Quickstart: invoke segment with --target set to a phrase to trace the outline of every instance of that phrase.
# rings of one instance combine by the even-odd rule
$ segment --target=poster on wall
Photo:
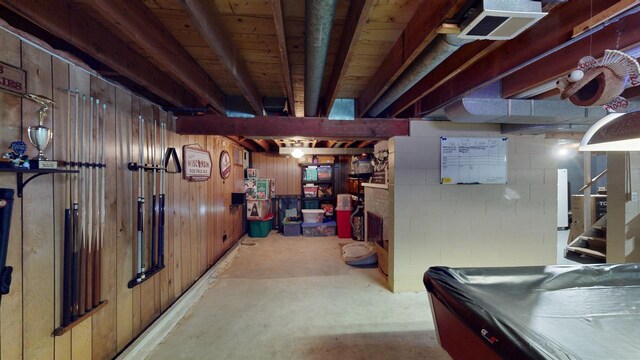
[[[211,177],[212,163],[211,157],[209,152],[203,149],[197,144],[183,146],[183,179],[190,181],[206,181]]]
[[[508,139],[504,137],[493,138],[471,137],[441,137],[441,184],[507,184],[507,163]]]

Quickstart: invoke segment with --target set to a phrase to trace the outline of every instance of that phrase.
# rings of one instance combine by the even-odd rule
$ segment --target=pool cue
[[[86,95],[83,95],[82,129],[81,148],[81,173],[80,186],[81,190],[80,203],[81,204],[80,213],[81,218],[80,223],[81,227],[80,232],[79,251],[79,259],[77,281],[78,294],[78,315],[80,316],[84,314],[86,293],[86,263],[87,227],[86,218],[87,220],[87,199],[86,195],[87,179],[87,175],[86,140],[87,136],[86,132],[87,128],[86,123]]]
[[[100,302],[100,275],[101,271],[100,246],[102,239],[103,232],[101,226],[101,221],[104,209],[102,195],[104,193],[102,177],[104,173],[103,165],[104,161],[104,129],[105,125],[104,114],[104,110],[105,104],[102,105],[102,125],[100,125],[100,105],[97,99],[96,118],[96,161],[97,165],[96,170],[96,189],[95,193],[96,199],[96,215],[95,226],[96,240],[94,246],[94,258],[93,281],[94,288],[93,291],[93,299],[92,304],[94,308],[98,306]],[[100,137],[100,141],[98,144],[98,134]]]
[[[62,318],[62,325],[65,326],[71,322],[71,294],[72,250],[72,230],[73,226],[72,222],[71,195],[71,184],[70,173],[65,173],[65,184],[64,197],[65,201],[64,218],[64,236],[63,249],[64,253],[63,264]],[[67,89],[67,113],[66,126],[67,134],[70,135],[71,109],[71,90]],[[67,142],[65,159],[66,169],[70,169],[70,148],[71,144]]]
[[[158,265],[160,268],[164,267],[164,235],[165,213],[165,183],[166,169],[160,169],[160,185],[158,199]],[[162,155],[165,151],[166,141],[166,123],[161,122],[160,125],[160,167],[164,166],[165,160]]]
[[[93,253],[94,231],[94,206],[93,171],[95,163],[93,150],[95,141],[94,138],[94,105],[95,101],[94,97],[90,97],[89,137],[88,156],[88,207],[87,228],[88,226],[87,241],[87,254],[86,277],[86,294],[85,303],[80,305],[85,305],[85,311],[89,311],[92,307],[93,287]]]
[[[79,232],[80,227],[79,222],[79,189],[80,183],[79,178],[79,174],[74,174],[73,179],[74,179],[72,219],[73,224],[72,265],[72,277],[73,275],[71,290],[71,321],[77,320],[78,315],[78,266]],[[79,139],[78,135],[79,121],[79,89],[76,89],[74,139],[74,164],[75,169],[79,169]]]
[[[156,147],[157,135],[157,126],[156,121],[154,118],[152,122],[152,137],[150,147],[150,161],[153,168],[152,171],[152,189],[151,220],[151,240],[150,263],[150,267],[153,271],[157,266],[156,253],[157,216],[157,182],[156,159],[157,145]]]
[[[139,168],[138,173],[138,200],[137,229],[137,270],[136,279],[140,283],[145,276],[145,267],[143,263],[144,233],[144,225],[143,227],[144,217],[144,169]],[[143,161],[144,144],[143,140],[144,136],[144,120],[140,114],[139,117],[139,141],[138,145],[139,149],[138,159],[139,161],[138,166],[144,166]]]

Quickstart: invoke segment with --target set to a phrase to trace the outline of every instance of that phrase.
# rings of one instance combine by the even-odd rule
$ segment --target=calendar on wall
[[[507,184],[507,165],[508,139],[504,137],[441,137],[441,184]]]

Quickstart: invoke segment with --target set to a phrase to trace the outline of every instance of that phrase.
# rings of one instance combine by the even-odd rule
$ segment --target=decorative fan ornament
[[[634,57],[617,50],[606,50],[603,58],[600,62],[591,56],[581,58],[576,69],[569,74],[558,79],[555,85],[561,90],[561,99],[569,99],[573,104],[584,107],[601,105],[606,109],[611,111],[628,107],[628,101],[623,97],[619,96],[626,88],[640,85],[640,66]]]

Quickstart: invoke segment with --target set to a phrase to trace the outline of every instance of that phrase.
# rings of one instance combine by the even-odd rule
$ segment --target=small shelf
[[[306,200],[318,200],[322,201],[333,200],[334,198],[334,196],[328,196],[326,197],[304,197],[301,199]]]
[[[302,183],[305,184],[333,184],[333,181],[331,180],[315,180],[317,181],[309,180],[303,180]]]
[[[347,177],[354,178],[365,178],[373,176],[373,173],[351,173],[347,175],[349,176]]]
[[[53,333],[54,336],[60,336],[71,330],[73,328],[78,325],[84,320],[88,318],[104,307],[108,304],[108,300],[103,300],[99,305],[92,309],[84,313],[84,314],[65,326],[61,326],[55,329]]]
[[[148,270],[144,272],[144,278],[137,278],[137,277],[129,281],[127,285],[130,289],[141,284],[150,279],[154,275],[158,273],[163,269],[165,268],[165,264],[161,266],[157,266]]]
[[[12,173],[16,173],[16,188],[18,197],[22,197],[24,188],[30,181],[38,177],[46,174],[69,173],[78,173],[78,170],[58,169],[38,169],[16,168],[0,168],[0,172]],[[24,180],[24,174],[35,174]]]

